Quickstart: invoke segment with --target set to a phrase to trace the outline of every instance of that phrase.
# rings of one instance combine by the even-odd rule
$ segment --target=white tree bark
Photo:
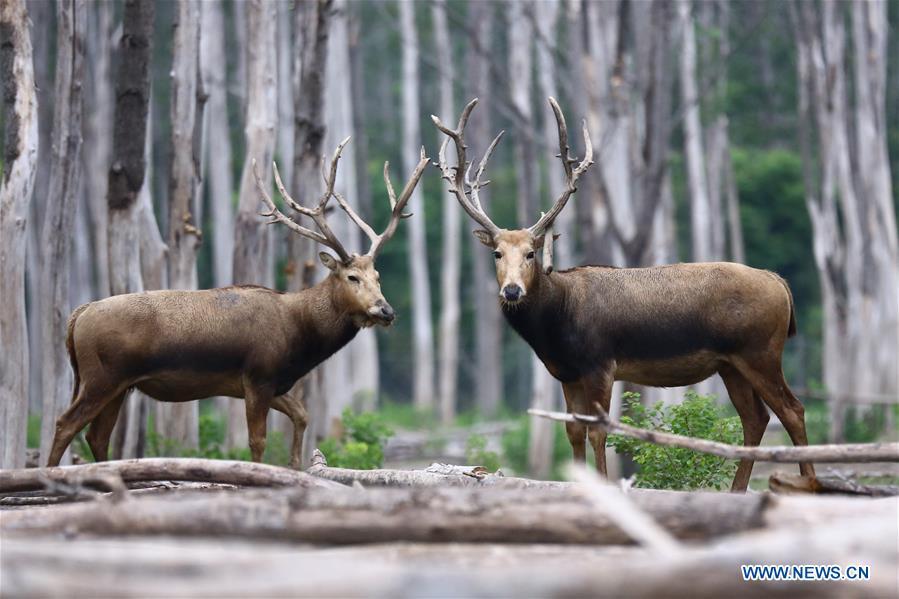
[[[114,100],[111,73],[113,5],[107,2],[89,3],[89,33],[87,37],[88,69],[91,84],[86,87],[91,108],[87,113],[85,132],[85,144],[92,150],[83,154],[88,207],[92,229],[97,295],[102,298],[110,295],[108,245],[108,209],[106,201],[108,180],[107,172],[112,150],[112,123],[114,116]]]
[[[374,329],[364,329],[346,346],[329,359],[323,366],[327,412],[326,422],[332,422],[348,407],[373,409],[378,393],[378,368],[377,345]],[[334,4],[328,43],[325,83],[325,97],[324,114],[326,129],[324,144],[326,153],[330,153],[344,139],[353,132],[353,111],[350,73],[348,3],[343,0],[337,0]],[[354,145],[345,150],[337,176],[336,189],[358,210],[357,191],[358,187]],[[356,226],[341,214],[334,219],[333,229],[349,253],[360,253],[360,233]]]
[[[445,424],[451,424],[455,417],[458,385],[460,304],[459,296],[461,280],[460,275],[461,247],[460,231],[461,225],[459,207],[451,193],[443,192],[443,209],[441,289],[441,307],[439,333],[438,377],[441,421]],[[437,61],[440,66],[439,80],[440,106],[440,119],[450,124],[456,116],[453,88],[454,75],[452,49],[447,20],[447,6],[445,0],[437,0],[431,5]]]
[[[0,443],[0,468],[19,468],[24,467],[28,409],[29,353],[25,303],[26,224],[34,186],[38,155],[38,108],[35,90],[32,52],[27,11],[23,0],[11,0],[0,3],[0,87],[2,91],[5,129],[2,178],[0,182],[0,346],[4,347],[0,355],[0,423],[3,439]]]
[[[502,403],[503,392],[502,343],[503,324],[496,296],[496,285],[492,257],[483,245],[466,230],[466,236],[470,243],[473,265],[472,292],[473,302],[479,307],[475,311],[475,324],[476,360],[472,367],[475,384],[475,396],[477,409],[484,418],[493,418],[497,416]],[[494,4],[481,2],[469,5],[468,26],[475,42],[469,46],[466,58],[466,97],[490,98],[491,94],[490,59],[477,49],[489,47],[493,28]],[[483,155],[491,141],[493,134],[489,126],[489,110],[486,106],[472,114],[468,129],[468,140],[475,155]],[[481,201],[486,211],[490,210],[490,189],[481,190]]]
[[[416,187],[409,202],[409,211],[417,216],[408,222],[409,242],[409,259],[412,294],[413,328],[413,399],[415,408],[429,412],[435,408],[434,379],[434,337],[431,316],[431,298],[427,260],[426,219],[421,187]],[[404,172],[409,173],[414,169],[421,141],[420,128],[418,49],[418,38],[415,20],[415,3],[399,1],[402,54],[402,110],[403,118],[402,151]]]
[[[41,433],[41,456],[47,456],[55,434],[56,421],[72,399],[72,376],[65,344],[67,319],[70,313],[69,298],[69,271],[68,254],[71,248],[81,164],[81,132],[82,94],[84,79],[84,49],[87,20],[86,3],[82,0],[66,0],[57,4],[57,46],[53,148],[51,158],[48,197],[41,233],[43,256],[41,274],[42,360],[44,387]]]
[[[234,219],[233,196],[234,188],[231,171],[232,149],[230,139],[230,121],[227,110],[226,61],[222,58],[226,53],[224,12],[222,2],[203,2],[201,6],[202,31],[200,56],[204,90],[209,95],[205,111],[206,119],[207,151],[205,176],[208,183],[209,204],[212,228],[212,249],[213,279],[216,287],[231,285],[234,248]]]
[[[895,367],[899,354],[896,335],[883,333],[899,329],[897,290],[899,283],[899,258],[887,160],[884,101],[886,4],[877,1],[853,9],[856,85],[855,106],[849,106],[846,81],[845,14],[834,1],[823,2],[823,15],[818,15],[802,2],[793,6],[797,28],[801,137],[803,154],[806,203],[812,220],[815,258],[821,284],[824,313],[824,342],[823,369],[825,385],[831,398],[831,437],[835,442],[841,440],[845,406],[856,395],[878,393],[895,396],[899,388],[899,376]],[[814,156],[812,140],[817,135],[818,156]],[[854,130],[857,136],[854,151],[849,132]],[[858,160],[852,160],[852,151],[859,152]]]
[[[171,166],[169,176],[169,224],[168,247],[169,286],[174,289],[197,289],[196,256],[201,237],[198,215],[202,177],[201,168],[202,146],[202,102],[198,100],[200,85],[199,60],[200,48],[200,4],[183,0],[178,3],[173,48],[171,120],[172,130]],[[198,443],[198,402],[170,403],[158,402],[156,425],[159,434],[186,448],[195,448]]]
[[[256,160],[264,181],[271,183],[271,167],[276,142],[275,133],[277,114],[277,90],[275,78],[277,71],[275,46],[276,4],[260,0],[246,3],[247,19],[247,71],[246,154],[240,182],[233,270],[234,282],[240,284],[265,284],[269,233],[261,215],[262,207],[252,170],[252,161]],[[247,447],[248,440],[244,401],[230,401],[226,444],[231,447]]]

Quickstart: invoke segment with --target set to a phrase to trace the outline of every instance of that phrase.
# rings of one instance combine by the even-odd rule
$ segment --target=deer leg
[[[86,438],[94,457],[95,461],[99,462],[108,460],[108,449],[111,435],[113,430],[124,399],[127,394],[127,390],[121,393],[104,407],[99,414],[91,423]]]
[[[266,432],[267,416],[273,398],[270,390],[259,387],[252,387],[247,390],[245,400],[249,442],[253,462],[261,462],[266,444]]]
[[[779,360],[764,355],[756,359],[742,359],[734,363],[741,373],[747,378],[755,391],[775,414],[786,429],[794,445],[799,446],[808,445],[804,416],[804,408],[792,392],[784,379]],[[815,477],[813,464],[802,461],[799,465],[802,476]]]
[[[301,455],[303,438],[308,421],[308,415],[305,407],[299,394],[295,394],[288,392],[288,394],[282,395],[274,398],[272,402],[272,408],[281,412],[287,416],[292,422],[294,431],[293,435],[289,467],[295,469],[300,469],[301,463]]]
[[[90,389],[82,382],[78,395],[66,412],[57,420],[54,438],[50,453],[47,462],[47,467],[58,466],[66,449],[76,434],[97,417],[107,404],[124,391],[120,388]]]
[[[586,400],[586,413],[596,415],[597,411],[594,404],[598,403],[608,415],[611,403],[612,377],[605,373],[599,373],[589,378],[584,385]],[[606,443],[607,435],[606,431],[598,427],[590,427],[587,431],[587,437],[594,451],[595,465],[598,473],[605,477],[607,476],[606,453]]]
[[[731,401],[735,408],[741,420],[745,446],[750,447],[758,446],[766,429],[770,417],[764,403],[754,391],[749,381],[734,368],[728,366],[719,370]],[[747,490],[754,462],[743,458],[740,462],[731,487],[731,492],[741,492]]]
[[[573,451],[573,459],[575,463],[586,463],[586,443],[587,427],[582,424],[574,422],[566,422],[565,425],[568,439]],[[568,413],[579,412],[583,412],[584,387],[581,381],[571,383],[563,383],[563,391],[566,403]]]

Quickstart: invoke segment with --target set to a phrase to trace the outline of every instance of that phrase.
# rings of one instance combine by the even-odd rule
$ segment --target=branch
[[[899,443],[876,443],[835,445],[751,447],[737,446],[662,432],[652,431],[613,421],[601,407],[598,415],[573,414],[535,409],[529,409],[528,414],[563,422],[574,422],[601,428],[610,434],[618,434],[658,445],[677,447],[714,455],[728,459],[745,459],[766,462],[791,463],[800,462],[858,463],[863,462],[899,462]]]
[[[79,485],[84,481],[109,480],[113,476],[117,476],[124,482],[167,480],[174,481],[214,482],[245,486],[278,487],[314,487],[335,488],[335,485],[302,472],[260,463],[192,458],[145,458],[60,467],[0,470],[0,493],[45,489],[48,483],[60,483],[68,485]]]

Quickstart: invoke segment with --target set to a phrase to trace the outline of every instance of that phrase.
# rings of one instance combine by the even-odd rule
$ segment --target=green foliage
[[[175,441],[161,436],[156,431],[152,419],[148,427],[146,455],[150,457],[167,456],[251,461],[252,457],[249,447],[228,449],[224,447],[226,424],[222,415],[217,412],[210,410],[201,412],[199,420],[199,436],[198,449],[187,448]],[[286,466],[289,461],[289,449],[281,433],[276,431],[268,432],[263,462],[270,464]]]
[[[384,423],[397,428],[413,430],[431,430],[437,427],[438,422],[434,413],[420,410],[410,403],[399,403],[387,401],[382,403],[378,410],[378,414]]]
[[[28,448],[39,448],[40,444],[41,424],[41,416],[38,414],[29,414],[27,424],[27,439],[26,444]]]
[[[499,455],[495,452],[487,450],[487,439],[482,435],[473,434],[469,436],[466,445],[466,458],[467,464],[474,466],[482,466],[491,472],[495,472],[500,468],[501,464]]]
[[[393,435],[393,431],[383,420],[380,414],[371,412],[355,414],[348,408],[343,411],[341,419],[343,430],[339,438],[326,438],[319,446],[319,450],[324,454],[329,466],[358,469],[372,469],[382,467],[384,456],[384,449],[387,439]]]
[[[637,487],[680,490],[717,489],[725,488],[730,484],[736,469],[736,461],[699,453],[686,449],[660,446],[613,434],[608,440],[617,452],[630,454],[635,463],[639,465],[635,483]],[[627,392],[623,398],[626,404],[626,414],[622,416],[621,422],[642,428],[731,444],[739,444],[742,439],[742,428],[737,417],[724,417],[722,408],[718,406],[712,397],[699,395],[693,391],[688,391],[682,404],[666,407],[660,402],[648,408],[640,403],[639,394]]]

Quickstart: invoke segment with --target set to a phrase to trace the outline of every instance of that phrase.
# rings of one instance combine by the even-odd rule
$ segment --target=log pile
[[[881,597],[899,594],[898,498],[657,491],[614,486],[584,469],[571,469],[571,482],[545,482],[505,476],[481,468],[435,464],[421,471],[333,469],[318,452],[306,473],[258,464],[190,459],[131,460],[59,468],[0,471],[0,596],[435,596],[663,596],[736,597],[813,595],[823,597]],[[868,566],[871,580],[752,582],[742,580],[741,566],[754,564]],[[781,491],[805,490],[806,481],[778,473],[771,485]]]

